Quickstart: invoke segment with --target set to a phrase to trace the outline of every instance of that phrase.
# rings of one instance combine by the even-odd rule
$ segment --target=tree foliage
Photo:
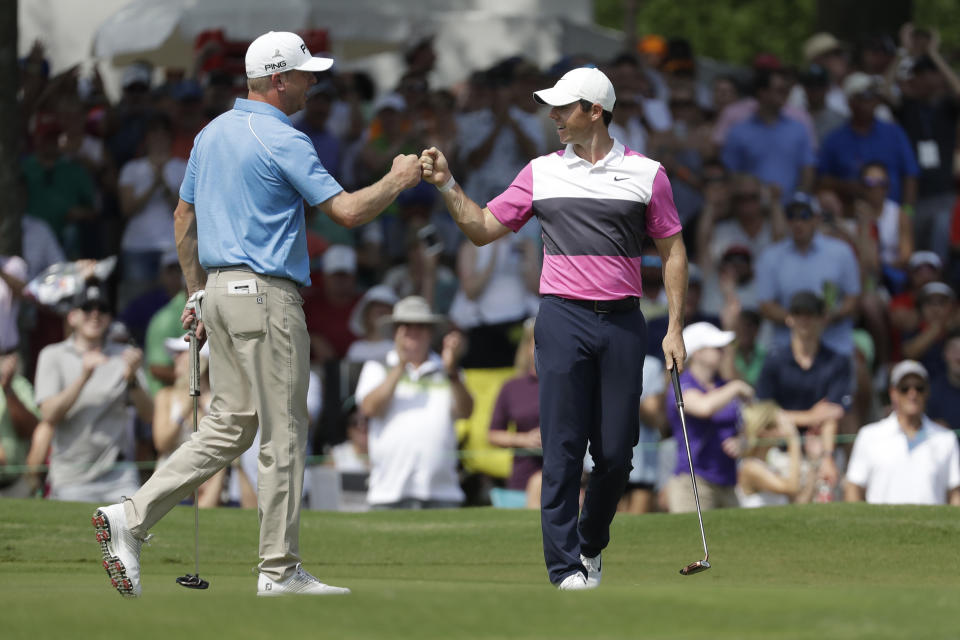
[[[697,54],[736,63],[748,64],[758,52],[770,52],[788,62],[800,62],[802,43],[815,30],[816,14],[816,0],[793,0],[789,2],[762,0],[637,0],[637,38],[650,33],[669,37],[683,37],[689,40]],[[624,23],[624,2],[620,0],[595,0],[595,13],[598,24],[622,30]]]
[[[899,4],[903,1],[867,3],[859,0],[637,0],[637,38],[650,34],[687,38],[697,54],[735,63],[748,64],[759,51],[773,53],[787,63],[801,63],[803,40],[827,25],[838,21],[823,13],[834,7],[834,17],[841,15],[855,16],[864,10],[871,11],[871,15],[836,26],[835,35],[850,43],[876,28],[864,26],[891,23],[881,30],[896,38],[899,24],[891,24],[912,11],[914,24],[939,29],[945,54],[960,49],[960,3],[956,0],[914,0],[908,5]],[[623,29],[625,0],[594,0],[596,20],[598,24],[618,29]]]

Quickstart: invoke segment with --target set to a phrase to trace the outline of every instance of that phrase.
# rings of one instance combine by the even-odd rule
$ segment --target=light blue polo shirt
[[[828,310],[849,295],[859,295],[861,291],[859,266],[853,252],[845,242],[816,232],[807,253],[799,252],[791,237],[770,246],[760,254],[755,270],[755,288],[758,302],[773,301],[785,309],[789,309],[790,300],[798,291],[809,290],[823,298]],[[821,339],[831,349],[843,355],[849,355],[853,353],[852,319],[847,317],[826,327]],[[778,345],[789,345],[790,330],[784,326],[776,326],[774,343]]]
[[[808,131],[800,122],[781,115],[778,120],[769,124],[756,115],[736,125],[729,131],[720,157],[729,171],[754,175],[764,183],[775,183],[781,187],[782,200],[785,204],[797,189],[802,169],[816,165],[816,157]]]
[[[270,104],[238,98],[233,109],[217,117],[196,136],[180,191],[180,198],[195,205],[200,261],[203,268],[232,265],[247,265],[257,273],[290,279],[303,285],[310,284],[303,200],[312,206],[328,200],[343,189],[322,165],[310,139],[292,126],[287,116]]]

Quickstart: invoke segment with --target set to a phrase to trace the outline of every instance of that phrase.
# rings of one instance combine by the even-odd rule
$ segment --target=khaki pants
[[[696,480],[701,509],[706,510],[718,508],[732,508],[739,507],[739,502],[733,486],[723,486],[708,481],[697,475]],[[690,480],[689,474],[673,475],[668,482],[667,489],[668,508],[670,513],[678,513],[695,512],[696,504],[693,490]]]
[[[134,534],[142,536],[174,506],[252,445],[259,426],[261,436],[259,458],[258,503],[260,523],[259,570],[275,581],[289,577],[299,561],[299,524],[308,424],[306,400],[309,375],[309,341],[300,296],[293,281],[255,274],[249,271],[224,269],[211,271],[206,285],[202,311],[210,348],[210,376],[212,396],[210,413],[200,421],[198,431],[171,455],[166,464],[126,503],[126,517]],[[251,286],[245,291],[236,287],[246,282]]]

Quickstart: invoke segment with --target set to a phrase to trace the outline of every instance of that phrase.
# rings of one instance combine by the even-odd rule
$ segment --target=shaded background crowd
[[[934,30],[904,25],[899,34],[846,43],[820,32],[805,40],[797,68],[759,51],[750,67],[707,75],[686,40],[649,35],[613,60],[569,55],[545,70],[517,56],[472,73],[465,84],[443,89],[430,84],[437,53],[430,38],[411,44],[395,86],[378,88],[363,72],[324,72],[294,124],[313,141],[324,167],[348,190],[364,185],[387,171],[394,156],[438,146],[468,195],[481,204],[501,193],[530,159],[558,148],[554,124],[530,96],[573,67],[595,64],[608,74],[618,93],[610,133],[627,146],[662,162],[670,177],[691,261],[684,334],[690,356],[684,383],[695,459],[707,507],[840,499],[852,443],[860,428],[908,405],[951,430],[960,429],[960,216],[956,168],[960,84]],[[172,214],[193,140],[202,127],[246,93],[241,63],[246,44],[201,35],[192,73],[134,63],[123,70],[120,100],[109,101],[97,76],[50,75],[40,43],[20,62],[20,180],[11,200],[22,215],[22,256],[0,256],[0,494],[98,501],[97,483],[139,482],[191,433],[193,406],[185,392],[188,367],[179,319],[186,296],[174,245]],[[410,499],[420,506],[459,504],[538,505],[540,459],[536,375],[531,349],[543,244],[535,224],[479,249],[463,240],[432,185],[422,183],[403,193],[378,220],[353,231],[338,227],[317,210],[306,210],[312,284],[302,291],[311,344],[311,466],[307,498],[314,507],[357,508]],[[623,508],[635,512],[689,509],[674,433],[679,425],[659,346],[668,326],[659,259],[651,241],[643,259],[644,309],[650,335],[640,411],[643,427]],[[201,505],[255,504],[256,447],[203,487]],[[29,281],[78,259],[73,268],[86,285],[59,304],[42,304]],[[369,400],[399,348],[419,353],[393,404]],[[451,391],[438,361],[458,358],[469,399]],[[960,485],[958,461],[950,458],[945,490]],[[918,467],[918,483],[935,473]],[[894,369],[904,359],[923,366]]]

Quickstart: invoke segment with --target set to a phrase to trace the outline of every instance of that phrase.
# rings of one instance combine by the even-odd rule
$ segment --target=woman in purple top
[[[517,349],[516,362],[517,376],[506,382],[501,389],[496,402],[491,420],[488,438],[492,445],[520,449],[541,449],[540,431],[539,384],[534,359],[534,318],[529,318],[524,324],[524,332]],[[541,473],[543,464],[542,456],[514,452],[512,472],[507,485],[509,489],[525,491],[527,496],[526,507],[531,508],[540,508]],[[515,432],[507,431],[510,422],[516,425]]]
[[[680,376],[690,449],[697,481],[701,508],[735,507],[739,504],[734,489],[737,481],[736,458],[741,451],[737,440],[741,401],[753,399],[754,389],[741,380],[724,381],[719,374],[724,357],[723,349],[733,341],[735,333],[721,330],[708,322],[698,322],[683,329],[683,339],[688,351],[687,368]],[[689,478],[689,469],[679,413],[674,403],[667,402],[667,416],[679,446],[674,475],[667,486],[669,512],[674,513],[695,511],[695,500]]]

